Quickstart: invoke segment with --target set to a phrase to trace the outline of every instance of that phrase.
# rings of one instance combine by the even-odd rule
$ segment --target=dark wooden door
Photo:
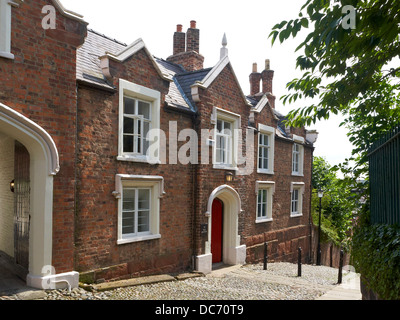
[[[14,171],[14,181],[15,185],[14,192],[14,236],[15,260],[16,264],[22,267],[27,271],[29,267],[29,241],[30,219],[30,159],[28,151],[23,145],[16,141],[15,146]]]
[[[223,241],[223,203],[219,199],[215,199],[212,206],[212,226],[211,243],[212,263],[217,263],[222,262],[223,256],[222,257]]]

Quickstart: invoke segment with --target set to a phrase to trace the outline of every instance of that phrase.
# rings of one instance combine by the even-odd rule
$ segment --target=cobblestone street
[[[226,267],[214,271],[206,276],[190,278],[184,280],[164,281],[158,283],[121,287],[105,291],[88,291],[81,288],[74,289],[70,292],[66,289],[60,290],[40,291],[36,292],[35,299],[44,300],[315,300],[337,287],[338,270],[330,267],[305,265],[302,266],[302,277],[297,277],[297,264],[283,263],[269,263],[268,270],[264,271],[262,264]],[[24,299],[25,295],[12,295],[1,299],[13,300]],[[344,282],[351,274],[344,272],[343,276]]]

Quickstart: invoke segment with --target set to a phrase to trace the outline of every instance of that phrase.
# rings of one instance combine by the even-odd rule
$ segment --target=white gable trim
[[[202,87],[208,88],[212,83],[218,76],[226,66],[230,63],[229,58],[230,57],[226,56],[224,58],[220,60],[217,64],[206,76],[202,81],[201,84]]]
[[[149,51],[146,46],[143,40],[142,41],[141,37],[125,48],[117,54],[113,54],[106,51],[106,55],[99,58],[104,66],[108,66],[108,63],[104,61],[106,58],[114,60],[114,61],[123,62],[136,53],[142,49],[144,49],[156,70],[162,78],[167,79],[165,80],[173,81],[171,76],[162,72],[154,58]],[[103,70],[106,69],[102,67]]]
[[[264,94],[260,101],[258,103],[251,112],[256,113],[260,113],[264,108],[264,107],[268,105],[270,108],[272,113],[275,120],[278,120],[278,118],[273,111],[268,99],[267,94]]]
[[[205,77],[202,81],[198,81],[193,85],[191,87],[193,100],[197,102],[200,101],[198,87],[206,89],[211,85],[224,69],[230,62],[229,57],[225,55],[214,67]],[[235,80],[239,88],[240,88],[241,94],[245,103],[249,106],[251,106],[251,105],[244,95],[239,82],[232,68],[232,72]]]
[[[85,23],[88,24],[83,18],[83,15],[77,13],[72,11],[65,8],[59,0],[52,0],[53,3],[58,10],[59,10],[62,15],[68,18],[70,18],[74,20],[80,21]]]

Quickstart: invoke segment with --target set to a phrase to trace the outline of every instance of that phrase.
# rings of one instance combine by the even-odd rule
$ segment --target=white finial
[[[225,47],[227,46],[227,39],[226,34],[225,32],[222,40],[222,46]]]
[[[223,47],[221,49],[220,59],[222,60],[225,56],[228,56],[228,49],[226,48],[227,44],[227,38],[225,32],[222,40],[222,45]]]

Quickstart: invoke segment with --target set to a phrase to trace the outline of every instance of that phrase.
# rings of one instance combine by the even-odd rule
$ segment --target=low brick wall
[[[331,243],[321,243],[321,265],[327,266],[335,268],[339,268],[340,260],[340,252],[341,248]],[[312,231],[312,264],[316,264],[317,259],[318,237],[318,226],[313,226]],[[350,253],[344,253],[343,266],[350,265]]]
[[[310,238],[309,237],[309,227],[304,225],[269,232],[249,237],[246,239],[247,252],[246,263],[258,263],[263,261],[264,257],[264,245],[266,241],[268,244],[268,262],[289,262],[296,263],[298,258],[298,248],[302,247],[302,259],[303,263],[308,263],[309,257]]]

